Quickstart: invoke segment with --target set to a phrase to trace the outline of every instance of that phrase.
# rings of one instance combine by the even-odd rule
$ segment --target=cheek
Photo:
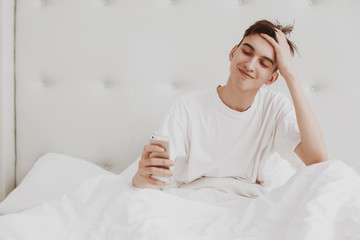
[[[237,61],[240,62],[244,62],[249,61],[249,58],[246,56],[242,54],[238,54],[237,57]]]
[[[262,80],[260,81],[264,81],[264,82],[268,80],[272,77],[272,70],[260,68],[258,71],[258,78]]]

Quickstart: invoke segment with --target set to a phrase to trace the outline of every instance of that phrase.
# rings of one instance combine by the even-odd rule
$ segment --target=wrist
[[[132,179],[132,184],[134,187],[141,188],[140,183],[139,185],[140,180],[139,182],[139,177],[138,172],[137,172]]]
[[[296,75],[294,71],[290,71],[284,74],[282,74],[282,75],[284,79],[288,84],[290,83],[294,83],[298,81],[297,75]]]

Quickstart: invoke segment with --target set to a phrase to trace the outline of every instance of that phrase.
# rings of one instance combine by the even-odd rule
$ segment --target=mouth
[[[254,77],[244,71],[239,68],[240,73],[246,78],[250,79],[254,79]]]

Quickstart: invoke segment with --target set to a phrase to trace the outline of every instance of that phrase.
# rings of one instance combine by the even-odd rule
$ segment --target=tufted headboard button
[[[244,4],[244,0],[239,0],[237,1],[238,5],[243,5]]]
[[[102,80],[103,87],[106,88],[111,88],[113,87],[115,82],[114,81],[113,79],[109,78],[104,78],[106,79]]]
[[[41,83],[43,87],[47,87],[49,83],[47,80],[42,80]]]
[[[103,86],[104,84],[104,88],[110,88],[111,85],[110,82],[106,81],[104,81]]]
[[[315,92],[319,89],[317,87],[313,86],[311,87],[310,88],[311,93],[312,92]]]
[[[309,0],[308,3],[308,5],[313,6],[315,3],[315,1],[313,0]]]
[[[40,0],[41,6],[46,6],[47,4],[47,0]]]

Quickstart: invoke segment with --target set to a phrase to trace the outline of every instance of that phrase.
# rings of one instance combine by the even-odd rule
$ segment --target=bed
[[[357,1],[299,1],[177,0],[61,0],[0,1],[0,44],[3,48],[0,63],[0,119],[0,239],[259,239],[360,239],[360,209],[358,145],[360,113],[358,89],[360,89],[357,73],[360,34],[355,25],[360,19],[356,11],[360,6]],[[226,83],[228,72],[228,53],[240,39],[246,27],[260,18],[275,19],[288,24],[295,22],[295,29],[292,36],[301,52],[294,59],[304,90],[324,133],[330,158],[327,162],[295,170],[279,155],[273,155],[263,168],[268,185],[243,184],[231,192],[222,190],[219,186],[192,185],[180,188],[168,188],[163,191],[135,189],[131,184],[143,146],[148,143],[150,135],[155,132],[168,108],[180,97],[193,91]],[[289,96],[285,83],[281,77],[272,88]]]
[[[161,191],[153,189],[138,189],[132,186],[131,178],[136,170],[136,164],[132,165],[120,174],[114,174],[84,160],[57,153],[48,153],[39,159],[20,185],[0,204],[0,239],[170,239],[325,239],[359,239],[360,209],[360,178],[356,172],[341,161],[334,159],[307,167],[291,173],[286,169],[286,164],[276,170],[271,166],[284,164],[278,156],[273,156],[266,173],[283,177],[270,185],[274,188],[260,189],[258,184],[243,183],[236,194],[224,191],[220,188],[201,185],[178,188],[168,188]]]

